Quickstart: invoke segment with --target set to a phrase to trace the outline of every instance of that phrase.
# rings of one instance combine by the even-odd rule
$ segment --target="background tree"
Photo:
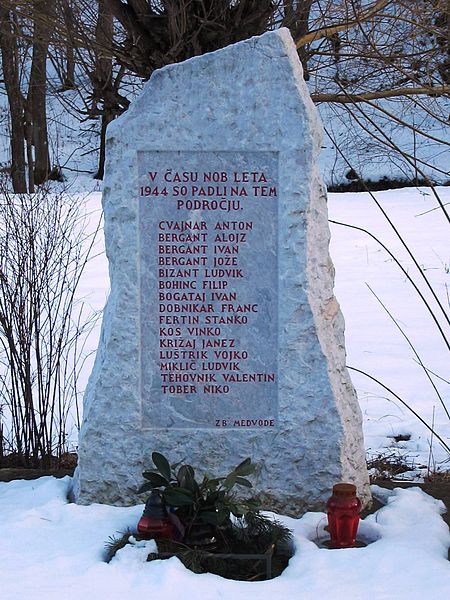
[[[6,89],[10,111],[11,133],[11,175],[14,191],[19,193],[27,191],[24,137],[24,107],[20,84],[20,65],[18,43],[15,33],[14,13],[6,7],[0,5],[0,46],[2,62],[3,80]]]
[[[95,39],[96,43],[94,68],[91,74],[93,93],[93,102],[91,115],[101,115],[100,143],[98,168],[95,179],[103,179],[106,154],[106,131],[110,122],[128,108],[129,102],[124,96],[119,93],[120,85],[125,71],[123,65],[114,75],[112,54],[110,50],[114,42],[114,18],[109,6],[108,0],[98,0],[98,12],[95,33]]]
[[[146,80],[155,69],[205,53],[262,33],[270,27],[277,5],[271,0],[238,0],[234,2],[227,0],[162,0],[158,2],[143,0],[129,0],[125,2],[118,0],[104,0],[106,4],[123,29],[125,35],[121,43],[115,45],[114,50],[117,60],[125,67]]]
[[[0,41],[3,75],[8,95],[11,124],[11,172],[15,192],[33,191],[35,184],[41,184],[53,175],[50,162],[47,126],[47,59],[54,15],[54,0],[34,0],[31,4],[27,4],[23,11],[18,11],[15,3],[4,2],[0,8]],[[25,155],[28,163],[28,170],[25,166]],[[26,170],[28,174],[28,186],[26,179]]]
[[[54,13],[54,0],[33,0],[33,33],[32,56],[28,90],[27,104],[29,108],[28,112],[31,117],[31,125],[33,137],[34,159],[33,182],[30,181],[30,189],[34,184],[40,184],[47,180],[51,171],[48,143],[46,98],[47,76],[47,56],[51,33],[51,24]]]
[[[445,77],[449,54],[448,33],[449,2],[440,0],[382,0],[367,2],[352,0],[326,2],[318,0],[311,5],[309,32],[296,37],[297,48],[307,56],[309,80],[313,100],[319,104],[325,123],[342,123],[340,129],[348,132],[347,139],[339,139],[340,148],[353,156],[361,155],[361,163],[380,154],[384,162],[391,159],[403,165],[408,179],[427,179],[427,173],[434,172],[436,176],[445,177],[445,171],[428,159],[418,159],[414,148],[431,142],[448,146],[445,131],[448,115],[447,101],[450,90]],[[398,140],[411,139],[408,148],[398,146]],[[338,141],[330,128],[329,133],[337,145]]]
[[[428,171],[444,177],[431,158],[417,160],[414,148],[430,142],[447,144],[441,130],[447,122],[448,112],[444,104],[450,89],[448,81],[449,49],[449,0],[126,0],[80,0],[76,3],[65,0],[52,0],[44,6],[42,0],[35,0],[31,15],[29,2],[4,0],[2,4],[14,17],[13,22],[27,22],[29,27],[10,27],[9,31],[33,42],[30,23],[34,23],[36,38],[42,28],[43,40],[38,47],[43,51],[50,29],[53,33],[50,43],[51,55],[58,48],[72,46],[78,67],[91,81],[89,90],[78,90],[85,104],[85,116],[101,118],[99,177],[103,174],[105,133],[108,123],[127,108],[129,101],[122,88],[131,77],[147,80],[154,69],[198,55],[283,25],[291,29],[314,101],[318,103],[325,123],[340,123],[347,136],[345,144],[356,155],[365,153],[373,159],[377,153],[398,162],[400,154],[410,179],[424,176]],[[32,174],[40,181],[45,171],[45,136]],[[400,150],[394,140],[399,138],[398,131],[409,132],[410,148]],[[5,64],[12,62],[5,53]]]
[[[67,43],[65,48],[66,58],[65,66],[66,66],[63,77],[63,89],[66,90],[75,88],[75,38],[74,34],[75,28],[75,20],[73,2],[70,0],[57,0],[58,9],[62,14],[67,34]]]

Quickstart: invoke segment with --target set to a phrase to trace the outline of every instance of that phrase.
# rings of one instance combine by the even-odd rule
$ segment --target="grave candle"
[[[331,548],[347,548],[354,547],[356,540],[356,536],[359,522],[361,507],[361,501],[356,496],[356,486],[349,483],[340,483],[333,486],[333,494],[327,503],[327,507],[328,525],[331,538]]]
[[[160,538],[167,538],[172,539],[174,532],[172,523],[169,517],[163,500],[159,494],[152,492],[146,503],[144,511],[137,527],[138,533],[149,538],[159,539]]]

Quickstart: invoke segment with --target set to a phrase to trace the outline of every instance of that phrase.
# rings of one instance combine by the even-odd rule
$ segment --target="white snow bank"
[[[330,252],[336,269],[335,293],[345,317],[346,331],[347,364],[371,375],[395,392],[430,425],[434,422],[435,431],[450,445],[450,422],[431,383],[408,342],[387,312],[391,314],[412,344],[449,411],[450,395],[448,350],[432,318],[412,285],[388,252],[367,232],[332,223]],[[375,193],[379,208],[368,193],[329,194],[329,219],[367,230],[387,247],[414,281],[430,305],[448,339],[450,329],[421,274],[428,278],[444,309],[448,315],[450,278],[449,225],[431,190],[427,188],[409,188]],[[365,446],[370,455],[387,454],[403,459],[409,464],[439,466],[448,467],[448,455],[415,416],[384,388],[360,373],[351,370],[350,374],[356,388],[364,419]],[[418,263],[417,267],[383,214],[383,209],[405,241]],[[450,188],[436,189],[443,203],[449,208]],[[394,442],[397,435],[411,436],[409,440]]]
[[[322,513],[308,513],[300,519],[277,517],[294,531],[296,552],[288,567],[280,577],[270,581],[253,583],[230,581],[211,574],[196,575],[187,570],[176,558],[146,563],[145,555],[154,549],[151,541],[121,550],[109,564],[103,563],[104,545],[109,536],[135,528],[144,506],[122,508],[103,505],[80,506],[68,503],[66,497],[71,480],[68,476],[60,481],[48,476],[38,480],[0,483],[0,596],[2,600],[130,600],[146,598],[196,600],[237,600],[251,597],[260,600],[314,600],[318,598],[364,600],[371,599],[423,600],[430,597],[436,600],[447,598],[450,587],[450,571],[446,548],[450,545],[450,533],[440,514],[444,509],[443,504],[427,495],[417,488],[389,491],[375,486],[373,492],[387,503],[383,508],[360,523],[360,538],[373,542],[365,548],[332,551],[319,548],[314,541],[322,536],[327,517]]]

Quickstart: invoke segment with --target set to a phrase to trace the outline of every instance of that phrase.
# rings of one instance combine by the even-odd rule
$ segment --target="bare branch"
[[[374,5],[364,12],[361,13],[354,19],[328,27],[324,27],[310,32],[308,34],[304,35],[295,41],[297,49],[308,44],[323,38],[329,38],[335,34],[352,28],[363,22],[367,21],[382,11],[392,0],[377,0]]]
[[[420,87],[408,87],[361,93],[362,94],[318,93],[312,93],[311,97],[313,101],[319,103],[323,102],[345,104],[351,104],[386,98],[423,95],[434,96],[446,96],[450,95],[450,86],[424,86]]]

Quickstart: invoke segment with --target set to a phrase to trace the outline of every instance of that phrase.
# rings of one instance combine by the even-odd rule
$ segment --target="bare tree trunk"
[[[436,36],[436,42],[442,51],[442,58],[438,68],[443,82],[445,84],[450,84],[450,0],[444,0],[440,1],[438,0],[437,8],[439,12],[435,20],[435,25],[440,26],[441,30],[440,35]]]
[[[46,110],[46,64],[49,42],[51,34],[50,26],[44,17],[49,17],[53,14],[54,0],[34,0],[34,13],[33,52],[29,86],[28,99],[33,122],[33,140],[35,149],[34,180],[36,184],[40,184],[47,180],[51,170],[49,157]]]
[[[9,11],[0,6],[0,47],[1,51],[4,81],[7,93],[10,110],[11,126],[11,173],[14,192],[19,193],[27,192],[26,175],[24,141],[24,121],[23,100],[20,88],[19,73],[18,48],[13,26],[12,15]]]
[[[104,100],[104,93],[107,88],[112,86],[112,57],[106,55],[107,49],[112,47],[113,31],[113,16],[109,8],[107,0],[98,0],[98,18],[95,32],[96,38],[96,45],[95,68],[92,78],[93,86],[93,110],[97,110],[97,102]]]
[[[63,16],[67,32],[66,59],[66,71],[63,84],[65,89],[75,89],[75,62],[74,39],[73,33],[75,28],[75,22],[71,0],[62,0],[62,8]]]
[[[100,137],[100,143],[99,158],[98,169],[96,174],[95,179],[103,180],[104,174],[106,154],[106,134],[107,128],[109,124],[115,118],[111,115],[103,114],[102,119]]]
[[[296,39],[301,38],[309,32],[309,19],[313,0],[304,0],[300,2],[293,2],[293,0],[286,0],[283,2],[285,14],[283,21],[283,25],[289,28],[295,40]],[[309,81],[308,60],[309,54],[306,46],[302,46],[298,49],[298,53],[303,69],[303,74],[305,81]]]
[[[34,168],[33,145],[33,126],[32,117],[29,104],[28,102],[24,102],[24,128],[26,144],[26,150],[28,170],[28,185],[30,193],[34,193],[35,189],[34,178]]]
[[[109,106],[108,97],[112,95],[108,92],[113,89],[112,78],[112,57],[104,55],[105,49],[112,47],[113,33],[113,16],[106,0],[98,0],[98,19],[96,29],[96,40],[97,46],[95,70],[92,77],[93,83],[93,110],[97,111],[97,102],[103,101],[103,110],[100,137],[100,148],[98,169],[95,179],[103,179],[104,174],[105,156],[106,131],[109,124],[114,118],[114,112],[115,106]]]

